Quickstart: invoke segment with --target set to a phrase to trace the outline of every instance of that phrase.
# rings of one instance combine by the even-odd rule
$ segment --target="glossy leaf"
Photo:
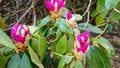
[[[110,61],[108,57],[105,53],[106,52],[104,52],[100,49],[94,46],[91,46],[89,52],[88,50],[87,56],[89,59],[88,58],[89,68],[112,68]],[[89,55],[88,56],[88,54],[89,54]]]
[[[97,5],[96,9],[98,13],[100,13],[104,11],[106,11],[105,4],[105,0],[98,0],[97,3]]]
[[[42,62],[43,59],[45,55],[47,47],[47,42],[45,38],[46,37],[41,36],[43,35],[37,34],[33,34],[29,41],[30,41],[30,44],[29,44],[33,49],[36,53],[36,54],[40,56],[40,61]]]
[[[9,61],[7,67],[8,68],[19,68],[20,66],[20,56],[17,54],[15,54]]]
[[[16,48],[15,44],[13,42],[6,33],[4,33],[0,28],[0,44],[1,44],[5,46],[13,49]]]
[[[64,36],[61,38],[60,39],[57,44],[56,47],[55,51],[58,53],[63,54],[64,54],[67,48],[67,40],[65,36]]]
[[[73,68],[84,68],[83,63],[82,65],[81,61],[79,61],[75,63]]]
[[[7,62],[7,58],[0,52],[0,68],[3,68]]]
[[[110,9],[115,7],[118,3],[120,0],[105,0],[105,5],[106,9]]]
[[[73,14],[73,16],[74,16],[76,21],[78,21],[82,20],[82,16],[79,14]]]
[[[65,17],[67,16],[68,10],[67,8],[63,8],[62,11],[62,16]]]
[[[120,20],[120,13],[116,12],[117,11],[112,11],[111,18],[114,22],[115,21]],[[118,10],[120,10],[120,1],[117,6],[115,8]]]
[[[60,18],[58,18],[55,23],[55,24],[62,32],[72,34],[73,32],[72,33],[72,28],[70,27],[66,21],[66,19]]]
[[[29,57],[24,53],[21,60],[20,67],[21,68],[32,68],[32,67]]]
[[[48,16],[46,17],[41,20],[39,25],[38,26],[38,30],[42,28],[40,27],[42,27],[47,24],[50,20],[50,16]]]
[[[103,12],[96,17],[95,22],[98,26],[99,25],[103,24],[105,20],[104,19],[107,14],[107,11],[106,11],[104,12]]]
[[[64,64],[69,64],[71,62],[72,58],[72,56],[68,56],[66,55],[62,57],[59,63],[58,68],[62,68],[66,65]]]
[[[0,29],[4,30],[3,29],[5,28],[5,24],[3,19],[0,15]]]
[[[30,57],[33,63],[37,65],[38,67],[43,68],[44,68],[44,67],[40,61],[40,60],[37,55],[30,46],[28,46],[28,50],[29,50]]]
[[[102,30],[99,28],[95,26],[88,26],[85,28],[91,32],[96,33],[102,33]]]
[[[105,47],[105,49],[109,55],[109,57],[113,58],[114,56],[114,49],[110,42],[106,39],[102,37],[101,36],[98,40],[96,37],[95,41],[97,41],[104,49]]]
[[[102,33],[102,30],[96,26],[92,26],[91,24],[88,24],[85,29],[86,30],[87,30],[94,33]],[[80,23],[79,25],[79,29],[81,29],[85,27],[83,26],[87,23]]]
[[[68,42],[67,49],[66,53],[69,53],[73,51],[74,49],[74,44],[75,40],[74,36],[70,35]]]

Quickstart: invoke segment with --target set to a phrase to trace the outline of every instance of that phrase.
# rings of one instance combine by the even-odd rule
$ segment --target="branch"
[[[118,9],[114,8],[114,11],[118,12],[119,14],[120,12]]]
[[[91,5],[92,0],[89,0],[89,3],[87,9],[83,15],[81,16],[85,16],[86,14],[89,10]]]
[[[83,29],[85,29],[89,22],[90,12],[89,10],[87,16],[87,21]]]

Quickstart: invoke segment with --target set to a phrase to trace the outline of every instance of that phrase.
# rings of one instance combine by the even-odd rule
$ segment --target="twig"
[[[34,25],[33,23],[34,27],[36,23],[36,13],[34,7],[34,2],[33,0],[32,5],[34,17]]]
[[[90,12],[89,10],[87,16],[87,21],[83,29],[85,29],[89,22]]]
[[[118,9],[114,8],[114,11],[118,12],[119,14],[120,12]]]
[[[17,23],[18,24],[23,18],[31,9],[33,6],[31,5],[26,11],[20,18]]]
[[[97,36],[96,37],[96,38],[101,37],[101,36],[106,30],[108,26],[109,21],[111,16],[111,12],[107,20],[106,25],[102,32],[102,33]]]
[[[86,14],[89,10],[91,5],[92,0],[89,0],[89,3],[87,9],[83,15],[81,16],[85,16]]]

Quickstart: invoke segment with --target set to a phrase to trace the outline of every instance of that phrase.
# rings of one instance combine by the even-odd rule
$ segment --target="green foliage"
[[[64,68],[65,66],[65,64],[69,64],[71,62],[72,58],[72,56],[68,56],[66,55],[62,57],[59,63],[58,68]]]
[[[72,34],[72,32],[73,34],[72,29],[68,24],[66,20],[67,19],[62,18],[58,18],[55,23],[55,24],[61,31],[65,33]]]
[[[15,44],[13,42],[6,33],[4,33],[0,28],[0,44],[1,44],[5,46],[13,49],[16,48]]]
[[[115,7],[118,3],[120,0],[105,0],[105,5],[106,9],[110,9]]]
[[[29,44],[36,53],[36,54],[40,56],[40,60],[42,63],[43,58],[44,58],[47,47],[47,42],[45,38],[46,37],[41,36],[43,35],[37,34],[33,34],[31,38],[29,40]]]
[[[34,68],[32,67],[29,57],[25,54],[27,53],[24,53],[21,59],[20,68]]]
[[[74,16],[76,21],[78,21],[82,20],[82,16],[79,14],[73,14],[73,16]]]
[[[4,21],[0,15],[0,29],[4,30],[3,29],[5,28],[5,24]]]
[[[47,24],[50,20],[50,16],[48,16],[46,17],[41,20],[40,20],[39,24],[40,23],[38,26],[38,29],[36,30],[42,29],[40,28]]]
[[[84,29],[94,33],[98,33],[98,34],[102,33],[102,30],[96,26],[92,26],[91,24],[88,24],[86,28]],[[80,23],[79,25],[79,29],[84,28],[85,23]]]
[[[108,40],[102,37],[98,38],[100,39],[95,38],[95,42],[96,41],[104,48],[106,48],[104,49],[108,52],[108,56],[111,58],[115,57],[114,56],[114,49],[112,45],[110,44]]]
[[[104,18],[106,17],[107,13],[107,11],[103,12],[96,17],[95,21],[97,25],[101,25],[102,24],[105,22]]]
[[[87,54],[89,66],[89,68],[112,68],[111,63],[110,65],[110,61],[108,57],[104,52],[104,50],[103,52],[100,48],[93,46],[91,46],[90,49]]]
[[[1,68],[5,67],[6,62],[7,64],[7,59],[0,51],[0,68]]]
[[[8,68],[19,68],[20,66],[20,56],[17,54],[15,54],[9,61],[7,67]]]
[[[44,68],[44,67],[40,61],[39,57],[37,55],[33,50],[29,44],[28,48],[30,56],[31,59],[33,63],[37,65],[38,67],[43,68]]]
[[[56,46],[56,50],[54,50],[58,53],[63,54],[66,52],[67,46],[67,40],[65,36],[63,36],[58,42]]]

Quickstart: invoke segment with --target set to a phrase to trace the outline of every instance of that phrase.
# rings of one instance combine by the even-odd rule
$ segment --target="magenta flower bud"
[[[61,10],[64,6],[65,4],[65,0],[46,0],[44,1],[45,3],[46,8],[50,11],[52,11],[56,13],[57,11],[58,13],[60,9]]]
[[[85,54],[89,46],[90,46],[89,41],[89,36],[87,35],[89,35],[88,31],[86,31],[82,34],[79,34],[76,39],[76,42],[77,40],[79,45],[76,45],[76,48],[77,52],[81,52]]]
[[[76,40],[74,45],[75,51],[75,56],[77,59],[78,60],[82,59],[82,55],[86,53],[88,50],[90,46],[89,41],[89,33],[90,32],[86,31],[84,33],[77,35]]]
[[[14,41],[17,43],[19,42],[23,44],[25,43],[26,38],[30,36],[30,33],[28,27],[23,24],[18,24],[14,25],[11,29],[11,35]]]
[[[68,21],[69,20],[73,17],[71,11],[68,11],[67,16]]]
[[[71,12],[72,11],[68,11],[66,18],[69,25],[73,28],[78,28],[78,26],[75,21],[75,18]]]

